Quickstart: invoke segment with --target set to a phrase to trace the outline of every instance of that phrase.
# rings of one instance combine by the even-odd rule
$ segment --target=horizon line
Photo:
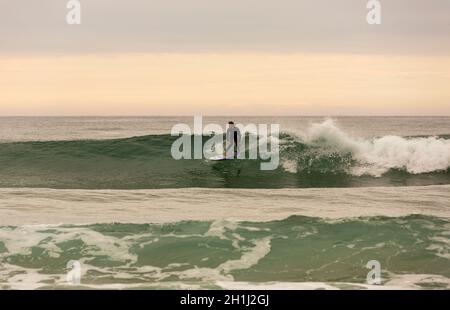
[[[58,118],[65,117],[75,117],[73,118],[90,117],[94,118],[96,117],[100,118],[113,117],[129,117],[133,118],[146,117],[192,117],[196,116],[209,117],[292,117],[290,118],[297,117],[450,117],[450,114],[446,115],[436,115],[432,114],[428,115],[384,115],[380,114],[370,115],[366,114],[354,115],[321,115],[317,114],[307,115],[224,115],[214,115],[208,114],[204,115],[200,114],[191,114],[187,115],[0,115],[0,118],[13,117],[50,117]]]

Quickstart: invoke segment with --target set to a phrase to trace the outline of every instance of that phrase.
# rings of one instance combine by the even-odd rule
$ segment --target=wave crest
[[[309,150],[303,150],[304,154],[314,150],[316,158],[309,161],[312,163],[325,155],[329,160],[332,155],[339,157],[341,162],[341,167],[349,173],[356,176],[368,175],[378,177],[392,169],[404,170],[412,174],[417,174],[444,171],[450,168],[450,140],[437,137],[426,137],[408,138],[396,136],[387,136],[370,139],[356,138],[351,136],[336,126],[333,120],[329,119],[321,123],[312,124],[306,131],[297,135],[300,142],[305,144]],[[287,170],[293,172],[292,161],[288,159],[284,163]]]

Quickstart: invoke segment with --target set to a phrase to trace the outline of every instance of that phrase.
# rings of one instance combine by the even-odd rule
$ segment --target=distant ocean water
[[[225,124],[231,119],[238,123],[280,123],[280,167],[273,171],[261,171],[257,160],[213,162],[202,160],[172,160],[169,148],[176,137],[170,137],[170,128],[177,123],[193,123],[190,117],[45,117],[35,118],[7,117],[0,120],[0,288],[49,288],[65,286],[66,262],[77,259],[82,265],[82,286],[96,288],[348,288],[365,288],[366,263],[370,260],[380,260],[384,285],[391,288],[450,288],[450,117],[339,117],[332,120],[321,117],[207,117],[203,121]]]

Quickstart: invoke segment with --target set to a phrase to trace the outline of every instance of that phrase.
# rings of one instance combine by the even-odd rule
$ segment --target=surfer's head
[[[234,122],[233,121],[229,121],[228,124],[230,127],[234,127]]]

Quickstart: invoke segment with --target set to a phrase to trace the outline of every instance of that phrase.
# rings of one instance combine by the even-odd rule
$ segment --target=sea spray
[[[404,170],[412,174],[417,174],[444,171],[450,168],[450,140],[436,137],[427,137],[407,138],[395,136],[387,136],[370,139],[365,139],[353,138],[338,128],[332,120],[327,120],[322,123],[314,124],[307,130],[305,134],[300,135],[300,139],[309,145],[321,148],[322,151],[328,151],[333,150],[337,153],[342,155],[351,154],[355,164],[347,171],[354,175],[369,175],[378,177],[392,169]]]

